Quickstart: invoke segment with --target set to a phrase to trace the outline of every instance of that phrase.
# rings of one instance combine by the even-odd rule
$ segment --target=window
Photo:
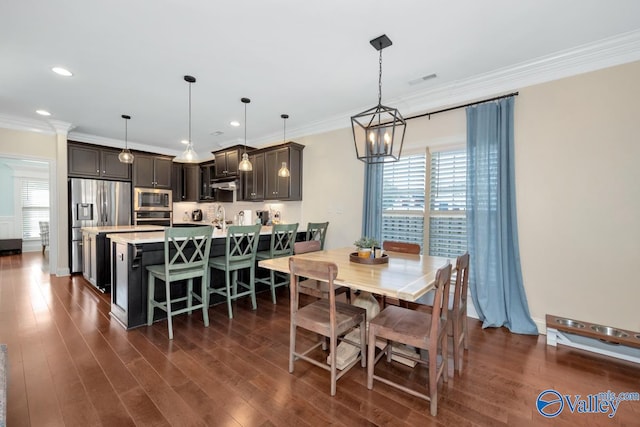
[[[23,239],[35,239],[40,237],[39,226],[39,221],[49,221],[49,182],[45,180],[26,178],[22,178],[21,184],[22,220],[22,229]]]
[[[403,157],[399,161],[384,164],[382,202],[383,213],[382,218],[382,240],[389,240],[416,243],[422,247],[424,237],[425,191],[426,161],[426,154],[420,154],[411,156]]]
[[[430,170],[429,225],[429,255],[454,258],[467,251],[466,218],[466,149],[451,151],[439,151],[431,153]]]

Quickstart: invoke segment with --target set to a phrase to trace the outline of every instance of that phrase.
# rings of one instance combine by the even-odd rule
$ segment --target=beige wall
[[[56,157],[56,136],[52,133],[48,134],[42,133],[21,131],[8,129],[0,128],[0,154],[16,157],[46,159],[54,161]]]

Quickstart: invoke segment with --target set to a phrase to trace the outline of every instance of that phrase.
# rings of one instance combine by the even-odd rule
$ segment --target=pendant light
[[[391,41],[385,34],[370,41],[371,45],[379,52],[378,104],[374,107],[351,117],[353,135],[357,158],[368,164],[372,164],[399,161],[406,127],[406,122],[398,110],[381,104],[382,72],[382,50],[392,45]]]
[[[290,176],[290,172],[288,168],[287,169],[287,164],[286,162],[282,162],[282,166],[279,170],[278,172],[278,176],[281,177],[285,178]],[[287,142],[286,141],[286,120],[290,117],[286,114],[282,114],[281,117],[283,120],[283,143]]]
[[[188,122],[188,137],[187,146],[185,150],[177,160],[188,163],[198,163],[198,154],[194,151],[191,136],[191,85],[196,82],[196,78],[192,76],[184,75],[184,80],[189,83],[189,99]]]
[[[125,148],[119,153],[118,158],[121,163],[132,164],[134,160],[134,156],[128,148],[127,136],[128,130],[127,125],[128,121],[131,117],[128,115],[121,115],[122,118],[125,119]]]
[[[245,147],[241,162],[239,164],[238,169],[245,172],[252,171],[252,165],[248,158],[247,149],[247,104],[251,102],[249,98],[245,98],[241,98],[241,102],[244,103],[245,121],[244,119],[245,128],[244,137],[245,143]]]

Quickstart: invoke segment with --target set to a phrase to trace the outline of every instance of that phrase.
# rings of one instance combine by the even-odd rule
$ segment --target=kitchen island
[[[111,315],[128,330],[146,324],[147,300],[147,265],[164,264],[164,232],[136,232],[112,234],[106,235],[111,241],[111,273],[114,285],[111,290]],[[224,256],[225,250],[226,232],[215,228],[211,245],[210,257]],[[271,233],[271,227],[262,226],[258,249],[260,251],[269,250]],[[211,275],[210,280],[217,283],[224,282],[223,272],[214,270]],[[156,309],[155,320],[166,317],[166,313]],[[298,232],[296,240],[304,240],[305,232]],[[194,282],[194,289],[199,289],[198,285]],[[164,286],[157,286],[160,290],[164,291]],[[223,301],[212,300],[211,304]]]
[[[137,232],[141,233],[146,232],[163,231],[165,227],[152,225],[117,225],[115,226],[100,226],[82,227],[81,231],[82,235],[82,273],[86,280],[102,292],[106,293],[110,292],[111,288],[110,255],[111,257],[110,242],[108,234]]]

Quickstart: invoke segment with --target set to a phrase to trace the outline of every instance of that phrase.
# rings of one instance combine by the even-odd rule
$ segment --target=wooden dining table
[[[350,260],[350,254],[355,251],[351,246],[342,248],[330,249],[297,255],[293,257],[311,260],[334,262],[338,268],[337,278],[333,281],[336,285],[347,286],[353,289],[408,301],[414,301],[429,291],[434,288],[436,271],[448,262],[448,258],[418,255],[387,251],[385,253],[388,257],[388,263],[372,264],[357,263]],[[269,269],[284,273],[289,273],[289,257],[282,257],[259,261],[258,265],[263,268]]]

